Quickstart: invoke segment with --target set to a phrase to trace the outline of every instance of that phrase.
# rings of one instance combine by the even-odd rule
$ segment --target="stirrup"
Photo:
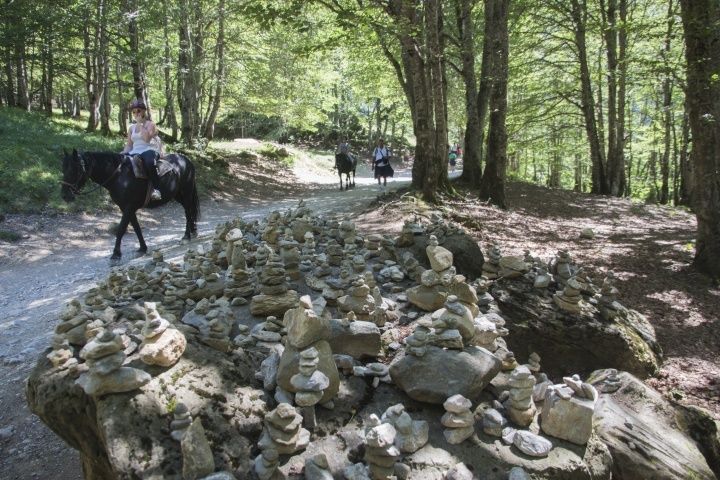
[[[151,200],[161,200],[162,198],[161,192],[157,189],[153,189],[152,193],[151,194]]]

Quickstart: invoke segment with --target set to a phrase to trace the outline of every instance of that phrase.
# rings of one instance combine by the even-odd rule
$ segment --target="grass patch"
[[[19,241],[22,237],[21,235],[16,232],[8,230],[0,229],[0,241],[13,242]]]
[[[286,148],[282,147],[279,148],[273,145],[269,144],[264,144],[258,151],[262,156],[271,160],[283,163],[288,166],[292,166],[294,162],[293,156]]]
[[[67,118],[55,117],[50,118],[40,113],[29,113],[13,108],[0,108],[0,141],[4,147],[0,151],[0,171],[4,172],[0,177],[0,210],[8,212],[33,213],[50,210],[59,211],[83,211],[103,209],[109,207],[109,200],[105,192],[96,192],[81,198],[69,205],[60,198],[61,163],[64,148],[72,149],[118,151],[122,148],[123,140],[120,136],[108,137],[84,132],[78,122]]]

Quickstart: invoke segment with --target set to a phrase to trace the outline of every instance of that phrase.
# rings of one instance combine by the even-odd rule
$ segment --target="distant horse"
[[[65,151],[62,163],[63,173],[61,192],[62,198],[68,202],[73,201],[76,195],[90,192],[80,192],[88,179],[108,190],[113,201],[121,209],[122,217],[116,235],[115,246],[110,260],[119,260],[121,256],[121,241],[130,223],[135,231],[140,245],[138,252],[143,254],[148,251],[135,212],[143,207],[154,208],[160,206],[174,199],[182,205],[185,211],[186,225],[183,240],[188,240],[197,233],[196,223],[200,216],[198,195],[195,180],[195,168],[188,158],[180,154],[169,154],[162,160],[169,162],[172,171],[160,177],[160,184],[156,186],[162,194],[162,200],[148,201],[148,180],[136,177],[130,164],[124,155],[111,152],[79,152],[73,148],[72,152]]]
[[[343,190],[343,180],[342,175],[346,174],[345,190],[355,186],[355,173],[357,162],[355,158],[345,153],[337,153],[335,156],[335,167],[338,171],[340,182],[340,190]],[[352,184],[350,178],[350,173],[352,173]]]

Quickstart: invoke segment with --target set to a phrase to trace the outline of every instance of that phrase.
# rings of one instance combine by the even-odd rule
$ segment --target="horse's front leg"
[[[123,213],[116,235],[116,241],[111,260],[119,260],[121,257],[121,242],[122,238],[126,232],[131,216],[135,213],[128,210],[122,212]]]
[[[147,253],[148,248],[144,240],[138,220],[135,212],[131,212],[130,222],[134,229],[137,236],[139,242],[139,246],[138,253],[143,254]]]
[[[340,184],[340,189],[342,192],[343,188],[343,183],[342,174],[338,168]]]

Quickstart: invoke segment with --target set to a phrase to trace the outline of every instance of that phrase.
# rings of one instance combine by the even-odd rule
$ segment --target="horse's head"
[[[73,201],[76,195],[84,185],[88,177],[88,171],[86,163],[81,153],[74,149],[70,152],[64,151],[64,156],[62,161],[63,179],[61,182],[61,195],[64,200],[68,202]]]

